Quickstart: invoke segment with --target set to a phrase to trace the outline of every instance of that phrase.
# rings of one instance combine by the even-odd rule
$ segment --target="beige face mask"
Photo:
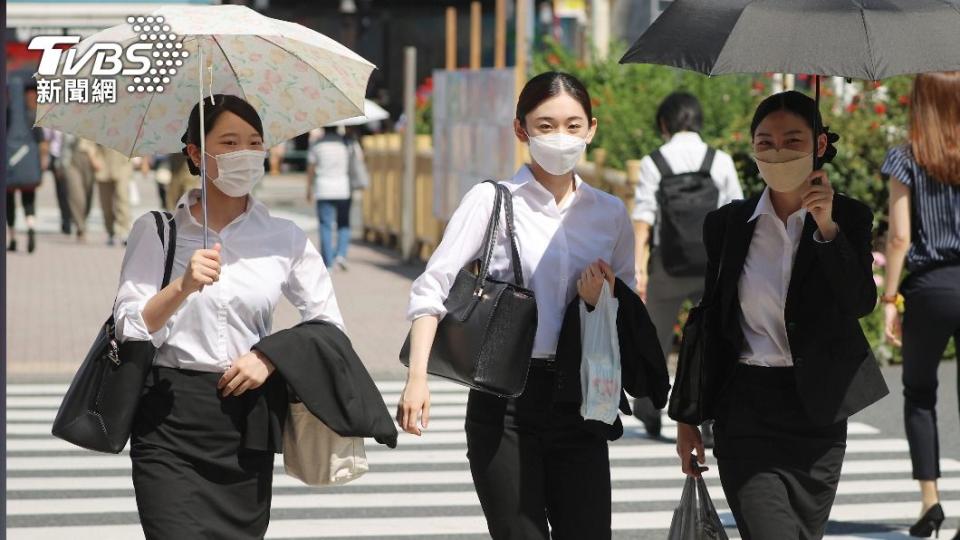
[[[761,176],[771,189],[778,192],[790,192],[798,189],[813,170],[812,152],[805,152],[787,149],[771,149],[755,153],[754,157]]]

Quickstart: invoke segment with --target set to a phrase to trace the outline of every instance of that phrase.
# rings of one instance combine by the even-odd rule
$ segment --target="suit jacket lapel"
[[[723,258],[720,281],[722,294],[723,322],[724,328],[733,323],[739,326],[739,317],[731,316],[738,312],[733,308],[739,303],[738,285],[755,229],[756,221],[748,221],[755,210],[759,200],[759,195],[746,200],[737,210],[728,226],[726,237],[726,252]]]

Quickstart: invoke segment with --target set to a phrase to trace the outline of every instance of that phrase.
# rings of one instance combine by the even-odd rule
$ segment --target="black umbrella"
[[[960,70],[960,0],[675,0],[621,58],[621,63],[645,63],[671,66],[713,75],[736,73],[776,72],[813,74],[818,109],[821,75],[877,80],[901,74]]]

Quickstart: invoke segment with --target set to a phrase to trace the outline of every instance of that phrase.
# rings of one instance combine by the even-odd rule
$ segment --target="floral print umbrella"
[[[131,45],[140,44],[152,61],[147,72],[138,76],[116,75],[116,103],[56,102],[38,105],[38,125],[88,138],[129,156],[179,152],[190,111],[204,95],[223,93],[242,97],[257,110],[264,124],[264,144],[268,148],[319,126],[363,114],[367,81],[375,66],[336,41],[301,25],[269,18],[241,5],[195,6],[176,5],[159,8],[149,16],[129,17],[126,24],[110,27],[76,44],[78,59],[95,43],[118,43],[126,52]],[[90,78],[93,61],[71,77]],[[138,67],[138,63],[124,59],[125,67]],[[60,74],[68,55],[62,54]]]

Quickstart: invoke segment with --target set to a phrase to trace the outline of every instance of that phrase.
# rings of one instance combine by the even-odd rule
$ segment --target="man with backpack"
[[[708,147],[699,134],[703,124],[703,109],[695,96],[683,92],[677,92],[668,96],[659,106],[656,115],[656,127],[667,142],[642,161],[632,217],[635,225],[638,293],[644,300],[657,331],[660,344],[667,357],[673,350],[675,328],[680,310],[686,300],[696,305],[703,293],[703,281],[706,270],[706,255],[702,243],[702,222],[707,213],[733,200],[743,198],[743,193],[732,158],[725,152]],[[660,414],[647,399],[638,399],[634,405],[634,413],[643,423],[650,437],[658,437],[660,432]],[[704,443],[712,443],[712,431],[704,429]]]

